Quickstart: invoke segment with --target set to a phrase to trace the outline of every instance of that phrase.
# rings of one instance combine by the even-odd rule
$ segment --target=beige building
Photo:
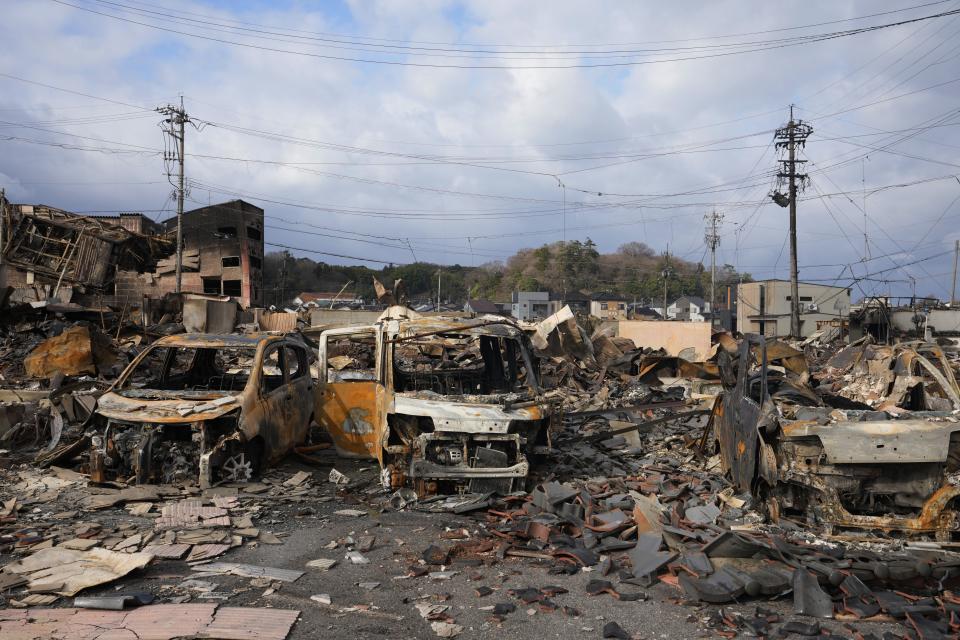
[[[773,337],[790,335],[791,288],[789,280],[766,280],[738,285],[737,304],[737,330],[742,333],[752,333]],[[841,287],[800,282],[798,286],[800,306],[801,334],[806,337],[814,333],[819,323],[848,317],[851,299],[850,289]]]
[[[626,308],[626,299],[619,295],[605,292],[600,292],[591,296],[590,305],[590,315],[603,319],[626,319],[627,315]]]

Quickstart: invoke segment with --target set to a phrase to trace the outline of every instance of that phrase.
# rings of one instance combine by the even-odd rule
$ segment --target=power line
[[[42,87],[102,101],[133,108],[144,111],[148,111],[152,112],[154,110],[142,106],[110,98],[107,98],[56,86],[5,73],[0,73],[0,77],[4,77],[10,79]]]
[[[622,43],[565,44],[569,47],[594,47],[631,46],[698,41],[732,38],[806,29],[834,24],[839,24],[910,11],[948,3],[953,0],[936,0],[936,1],[865,15],[828,21],[748,32],[690,38]],[[559,48],[559,45],[541,44],[482,44],[462,42],[458,43],[407,40],[311,31],[285,28],[289,32],[319,36],[327,36],[373,42],[386,42],[423,45],[433,45],[449,47],[480,47],[503,48],[519,47],[532,48]],[[236,24],[257,27],[266,27],[262,24],[216,17],[219,19]],[[166,9],[167,7],[139,0],[126,0],[130,4]],[[185,11],[178,11],[178,15],[188,15],[206,19],[215,18],[207,14]],[[282,28],[272,26],[265,25],[269,28]],[[360,44],[358,41],[350,44]]]
[[[960,13],[960,9],[882,24],[771,41],[762,41],[758,47],[749,43],[724,45],[720,48],[749,47],[733,51],[650,60],[635,60],[547,65],[512,65],[448,64],[391,60],[383,60],[326,54],[258,45],[199,34],[132,19],[59,0],[49,0],[55,3],[100,16],[165,32],[244,48],[327,60],[400,66],[435,68],[482,69],[556,69],[624,67],[715,58],[796,46],[857,35],[948,16]]]

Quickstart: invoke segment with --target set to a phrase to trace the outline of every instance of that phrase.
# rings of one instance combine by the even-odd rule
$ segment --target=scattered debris
[[[262,608],[219,607],[215,604],[158,604],[127,611],[92,611],[76,608],[44,610],[33,609],[17,610],[0,610],[0,635],[13,638],[28,637],[53,637],[76,638],[98,637],[105,628],[117,634],[125,632],[133,637],[163,640],[186,637],[229,638],[256,638],[260,640],[285,640],[301,612],[293,610]]]

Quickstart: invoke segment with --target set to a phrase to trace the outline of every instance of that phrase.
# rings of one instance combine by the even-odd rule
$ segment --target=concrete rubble
[[[149,324],[113,311],[20,305],[0,325],[0,617],[0,637],[97,637],[94,628],[130,631],[138,637],[285,638],[303,610],[319,610],[339,620],[357,617],[422,637],[470,637],[477,632],[464,610],[509,633],[518,618],[561,615],[588,637],[650,637],[638,608],[652,600],[688,606],[699,633],[707,636],[909,638],[955,637],[959,631],[960,528],[960,350],[917,339],[881,345],[868,336],[849,345],[829,330],[803,342],[716,333],[706,357],[695,361],[622,338],[605,328],[585,328],[568,307],[535,326],[492,317],[426,317],[392,306],[373,324],[310,330],[297,312],[268,315],[237,310],[220,334],[186,333],[183,318],[200,312],[224,327],[223,309],[208,313],[182,299]],[[338,532],[289,557],[284,550],[308,521]],[[396,538],[371,521],[388,519],[433,532]],[[370,604],[379,592],[405,588],[402,609]],[[583,611],[608,600],[617,619],[590,619]],[[377,292],[392,304],[404,300],[401,282]],[[161,350],[196,349],[184,365]],[[470,596],[441,596],[453,584],[468,584]],[[365,595],[343,602],[341,582]],[[297,587],[322,576],[323,593]]]

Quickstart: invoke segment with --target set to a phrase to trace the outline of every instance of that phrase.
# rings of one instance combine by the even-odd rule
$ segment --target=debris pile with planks
[[[0,593],[13,610],[0,610],[0,633],[68,635],[100,623],[135,633],[157,616],[198,599],[197,629],[176,628],[176,635],[227,633],[258,610],[220,607],[216,576],[241,576],[269,592],[299,578],[300,571],[226,562],[230,549],[284,543],[269,525],[283,519],[283,504],[305,513],[335,498],[320,491],[312,473],[274,468],[290,452],[311,463],[318,449],[373,460],[381,483],[358,484],[336,469],[322,470],[322,480],[344,504],[335,514],[346,518],[384,511],[468,514],[477,530],[434,541],[409,559],[409,580],[448,580],[451,557],[488,564],[544,566],[556,585],[515,589],[489,611],[501,623],[521,606],[578,617],[577,608],[556,604],[565,576],[590,573],[584,596],[630,602],[647,599],[655,585],[668,585],[678,600],[713,604],[758,602],[754,616],[714,608],[703,624],[720,635],[819,634],[828,619],[857,634],[856,620],[894,620],[919,638],[957,633],[960,600],[951,593],[960,572],[960,394],[957,350],[924,341],[879,345],[868,338],[846,346],[828,335],[798,343],[717,333],[706,359],[695,362],[629,341],[601,328],[589,334],[567,307],[537,325],[523,326],[496,316],[469,318],[426,316],[393,306],[373,325],[343,327],[306,335],[295,332],[259,333],[261,320],[291,330],[291,317],[232,321],[221,335],[185,332],[195,310],[182,299],[158,308],[154,323],[136,323],[117,312],[57,306],[49,295],[43,304],[18,306],[0,328]],[[98,605],[131,613],[78,614],[85,590],[137,576],[159,563],[185,562],[196,575],[148,594],[121,594]],[[418,613],[441,638],[464,632],[448,605],[419,603]],[[273,609],[277,619],[262,617],[263,637],[286,637],[298,612]],[[350,544],[346,559],[361,566],[371,545],[361,536]],[[795,616],[772,612],[759,603],[790,597]],[[627,637],[617,623],[609,622],[608,637]],[[204,301],[205,323],[220,322]],[[319,593],[312,602],[329,607],[329,595]],[[403,299],[399,282],[389,294]]]

